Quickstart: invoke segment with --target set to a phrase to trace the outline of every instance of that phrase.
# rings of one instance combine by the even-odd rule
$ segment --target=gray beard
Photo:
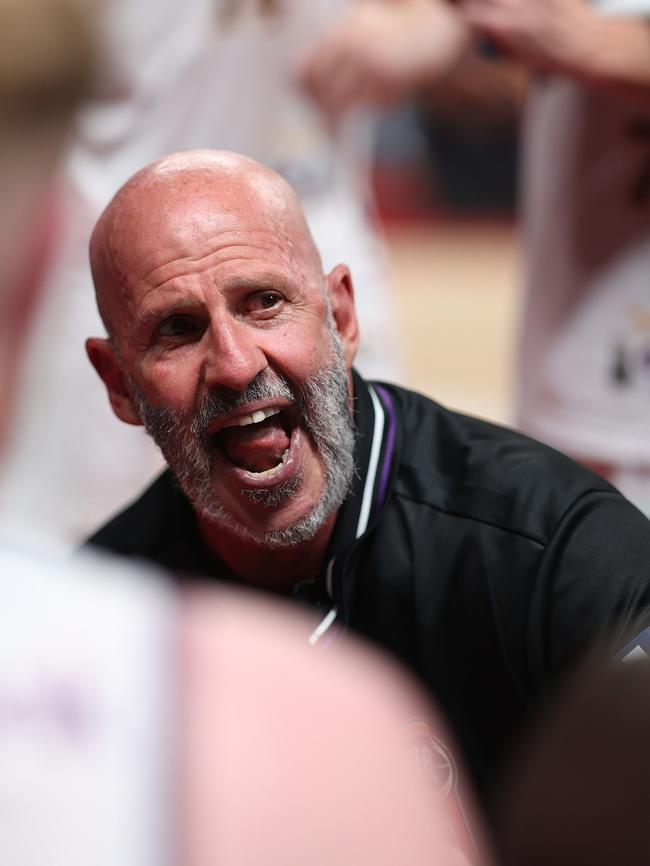
[[[312,539],[327,519],[343,502],[349,490],[354,473],[354,432],[349,402],[347,373],[337,332],[330,326],[333,352],[331,364],[307,379],[299,388],[295,388],[283,377],[268,370],[257,376],[242,393],[225,387],[214,389],[205,397],[195,414],[190,417],[169,407],[152,407],[135,383],[130,379],[131,395],[145,428],[157,444],[184,492],[198,513],[236,533],[240,537],[270,548],[287,548]],[[278,530],[256,530],[239,522],[221,505],[213,475],[213,460],[207,432],[215,419],[253,401],[286,397],[298,406],[303,428],[313,440],[324,467],[325,483],[319,501],[312,510],[289,526]],[[242,492],[254,502],[270,509],[279,507],[295,494],[302,483],[301,475],[286,483],[264,490],[242,488]]]

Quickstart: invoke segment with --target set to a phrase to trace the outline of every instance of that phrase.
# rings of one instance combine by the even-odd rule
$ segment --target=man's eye
[[[260,302],[264,309],[268,309],[273,307],[277,305],[281,301],[281,297],[279,294],[272,292],[265,292],[261,297]]]
[[[256,293],[249,298],[248,303],[248,308],[252,313],[262,312],[262,313],[276,310],[282,305],[283,297],[279,292],[273,291],[264,291]]]
[[[170,338],[198,339],[204,331],[201,325],[194,319],[188,316],[180,315],[175,315],[167,318],[159,325],[156,332],[158,336]]]

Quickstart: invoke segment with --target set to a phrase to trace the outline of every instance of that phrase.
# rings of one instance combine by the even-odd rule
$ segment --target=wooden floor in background
[[[466,412],[506,423],[511,422],[515,331],[517,326],[519,295],[519,243],[515,228],[505,224],[444,224],[389,225],[385,230],[391,255],[392,283],[398,302],[406,384],[449,406]]]

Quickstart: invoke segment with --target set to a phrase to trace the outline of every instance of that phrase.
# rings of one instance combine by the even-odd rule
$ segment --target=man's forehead
[[[289,218],[291,211],[301,209],[291,187],[278,175],[261,165],[239,156],[236,162],[211,161],[190,155],[178,154],[152,165],[136,175],[116,196],[115,203],[119,209],[137,213],[140,202],[167,211],[186,211],[188,204],[199,203],[208,211],[228,213],[235,211],[261,212]]]
[[[126,281],[141,280],[157,270],[168,268],[172,277],[175,264],[182,270],[184,263],[191,269],[241,255],[243,259],[254,257],[257,252],[265,256],[270,255],[283,264],[304,267],[306,259],[316,264],[317,255],[300,209],[270,183],[251,183],[246,179],[236,178],[228,182],[200,173],[181,174],[160,178],[130,189],[113,203],[111,218],[102,233],[105,250]]]
[[[178,275],[200,272],[205,269],[239,263],[242,267],[260,257],[272,259],[278,266],[295,267],[301,264],[300,250],[304,247],[290,224],[258,209],[238,210],[225,210],[193,197],[180,206],[143,209],[136,218],[115,224],[107,239],[110,255],[127,282],[143,281],[150,285],[159,284]]]

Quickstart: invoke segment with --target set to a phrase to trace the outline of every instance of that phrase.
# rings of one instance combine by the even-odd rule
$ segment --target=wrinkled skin
[[[279,176],[246,158],[219,152],[200,151],[174,155],[143,171],[122,188],[99,221],[91,243],[91,260],[101,313],[113,340],[88,340],[89,356],[107,386],[114,411],[126,423],[142,424],[141,413],[133,397],[134,386],[149,407],[167,409],[189,419],[211,392],[243,393],[258,376],[271,375],[285,380],[296,392],[321,371],[331,367],[335,356],[330,320],[341,346],[343,368],[348,377],[358,340],[349,271],[341,264],[325,277],[295,194]],[[228,519],[221,522],[219,534],[211,531],[210,513],[199,514],[205,533],[221,548],[224,528],[240,538],[251,535],[258,543],[269,533],[281,533],[316,510],[327,483],[324,459],[308,429],[296,418],[289,400],[278,405],[286,411],[292,431],[290,454],[277,479],[256,478],[218,456],[212,474],[215,494]],[[268,497],[250,495],[280,483],[292,482],[293,494],[268,508]],[[325,515],[313,550],[321,549],[331,531],[334,514]],[[272,400],[241,405],[235,416],[270,407]]]

